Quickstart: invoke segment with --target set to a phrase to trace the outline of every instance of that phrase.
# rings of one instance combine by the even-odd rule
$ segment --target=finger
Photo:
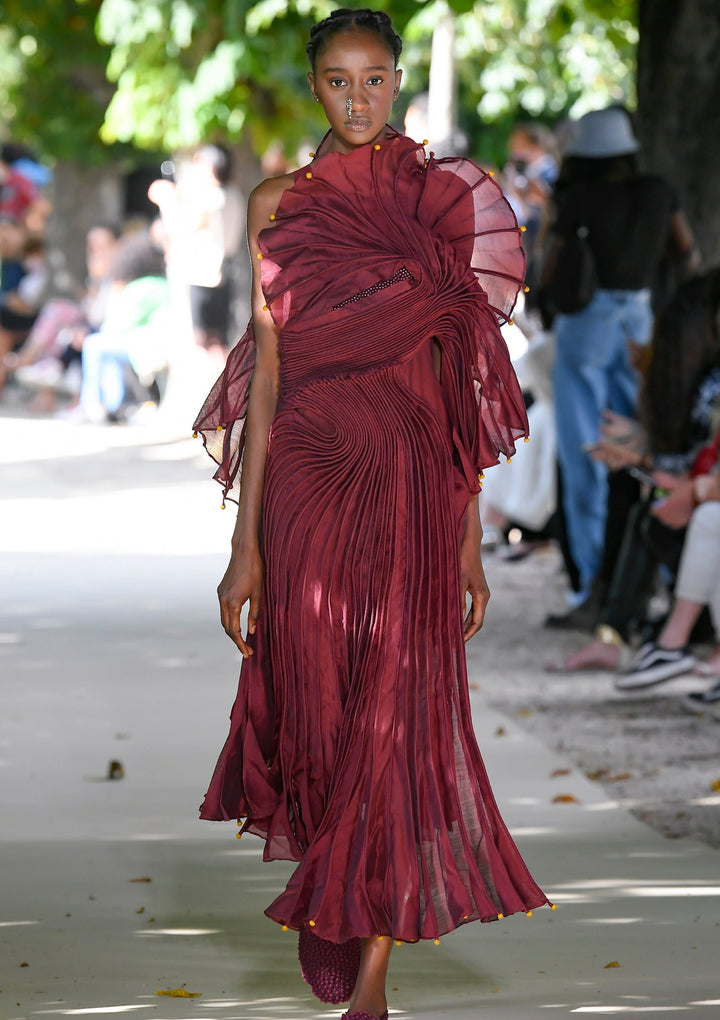
[[[228,636],[237,646],[245,658],[253,654],[252,650],[243,638],[241,626],[241,613],[242,605],[226,601],[221,598],[221,620],[223,628]]]
[[[464,642],[469,641],[483,626],[485,611],[488,600],[478,593],[471,593],[473,598],[472,605],[466,617],[464,627]]]
[[[258,594],[251,595],[249,600],[248,623],[248,634],[255,634],[256,630],[259,613],[260,600]]]
[[[665,472],[659,471],[655,471],[652,476],[657,486],[666,490],[672,491],[679,486],[681,480],[674,476]]]

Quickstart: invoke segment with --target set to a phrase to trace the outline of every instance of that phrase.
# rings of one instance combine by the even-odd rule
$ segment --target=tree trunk
[[[456,133],[455,33],[455,17],[445,4],[445,9],[433,32],[429,81],[428,106],[428,129],[432,147],[438,156],[451,154],[453,140]]]
[[[644,169],[661,174],[674,185],[707,267],[720,261],[720,61],[720,13],[717,0],[640,0],[639,17],[640,38],[638,56],[638,131],[643,153]]]
[[[123,212],[123,194],[121,174],[116,164],[89,167],[79,162],[59,161],[54,171],[53,200],[53,213],[49,226],[49,245],[63,253],[68,269],[79,283],[84,283],[86,278],[85,241],[88,229],[99,222],[122,226]]]

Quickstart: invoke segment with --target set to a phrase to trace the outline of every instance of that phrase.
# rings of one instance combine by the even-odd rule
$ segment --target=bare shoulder
[[[277,177],[268,178],[263,181],[251,192],[248,202],[248,229],[251,234],[256,233],[261,229],[266,226],[270,216],[275,213],[283,192],[293,186],[295,178],[293,172]]]

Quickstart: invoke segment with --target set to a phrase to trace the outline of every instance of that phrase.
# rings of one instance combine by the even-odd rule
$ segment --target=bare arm
[[[679,210],[672,214],[670,226],[670,244],[672,252],[681,261],[685,263],[684,269],[689,273],[695,272],[700,268],[701,262],[700,253],[696,247],[691,229],[684,214]]]
[[[241,632],[240,616],[244,603],[249,600],[248,636],[255,633],[264,578],[264,568],[260,552],[260,536],[264,485],[269,433],[276,409],[279,381],[278,336],[261,288],[258,234],[268,223],[270,213],[274,212],[279,195],[272,182],[265,182],[252,193],[248,206],[248,239],[253,268],[252,313],[256,343],[256,360],[250,387],[238,513],[232,538],[230,563],[218,588],[222,624],[227,634],[237,645],[245,658],[254,653]]]
[[[465,597],[468,592],[472,598],[472,605],[465,618],[464,627],[464,641],[468,641],[482,628],[486,607],[490,597],[490,593],[485,576],[481,556],[482,528],[480,520],[478,495],[474,495],[469,501],[466,513],[465,531],[462,539],[460,553],[461,581],[461,598],[462,612],[465,613]]]

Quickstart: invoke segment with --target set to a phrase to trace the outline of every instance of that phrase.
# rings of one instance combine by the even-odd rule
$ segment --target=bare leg
[[[387,1011],[385,984],[390,954],[393,942],[389,936],[363,939],[362,953],[357,982],[349,1003],[348,1011],[359,1010],[379,1018]]]
[[[582,670],[617,670],[621,663],[621,648],[613,644],[607,644],[596,639],[583,646],[577,651],[568,656],[560,665],[550,664],[547,668],[549,672],[570,672]]]
[[[658,638],[657,644],[662,648],[672,650],[684,647],[688,642],[690,635],[703,607],[700,603],[677,597],[670,614]]]

